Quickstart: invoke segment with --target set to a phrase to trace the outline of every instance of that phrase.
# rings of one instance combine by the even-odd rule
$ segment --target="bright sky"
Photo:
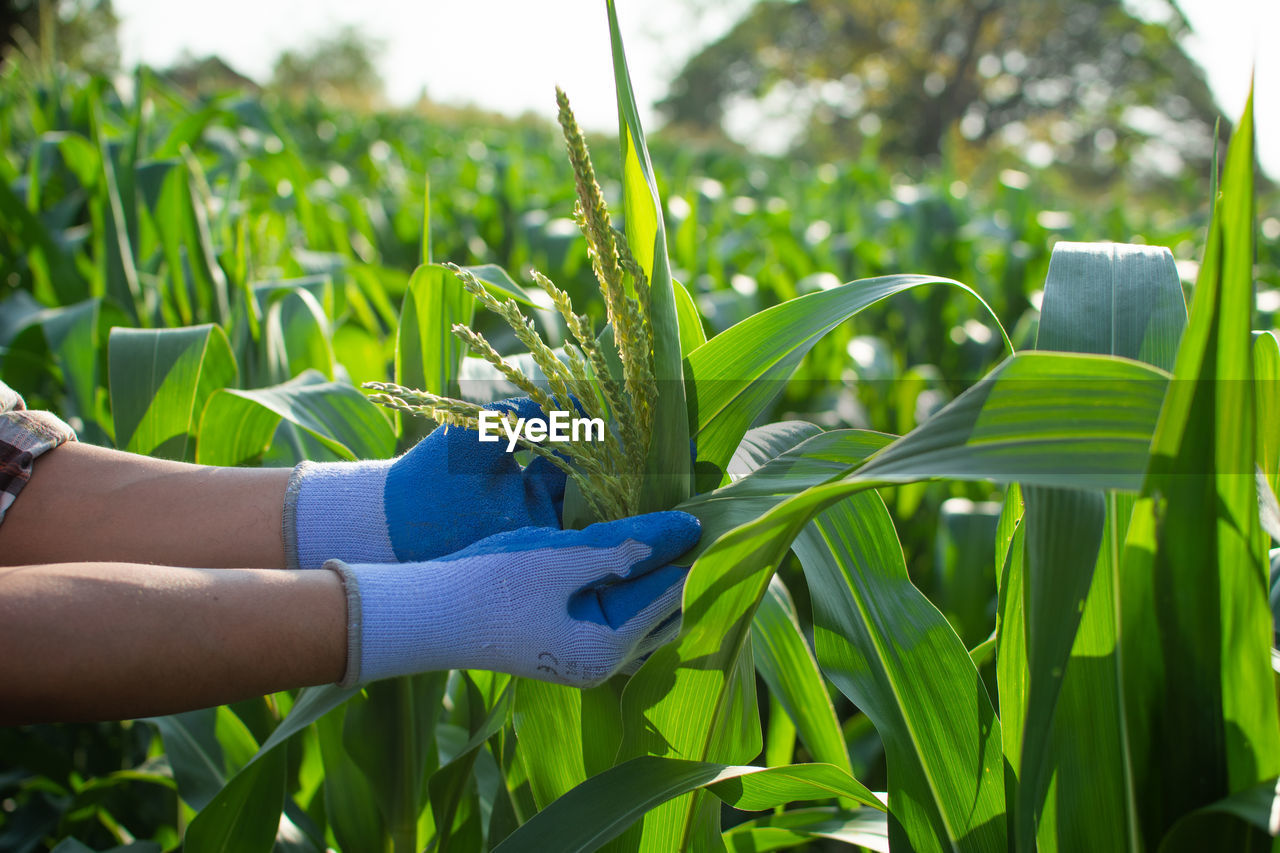
[[[286,48],[301,48],[349,23],[385,45],[378,62],[393,102],[413,101],[423,88],[434,101],[468,102],[506,113],[533,111],[549,118],[554,115],[554,86],[560,84],[568,92],[580,121],[590,129],[617,130],[606,14],[600,0],[344,0],[219,0],[217,11],[171,0],[115,0],[126,64],[142,62],[161,67],[171,64],[184,50],[198,56],[215,53],[248,76],[265,81],[276,56]],[[1188,50],[1205,66],[1222,108],[1233,118],[1240,114],[1247,94],[1251,64],[1257,61],[1255,107],[1260,155],[1267,173],[1280,177],[1280,58],[1273,46],[1280,33],[1280,3],[1275,0],[1180,0],[1197,33]],[[724,32],[752,0],[616,0],[636,96],[645,108],[664,95],[667,82],[700,44]],[[651,109],[641,117],[650,130],[656,123]],[[1139,9],[1145,0],[1128,0]]]

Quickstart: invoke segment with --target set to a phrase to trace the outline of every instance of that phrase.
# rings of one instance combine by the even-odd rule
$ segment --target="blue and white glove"
[[[362,565],[333,560],[324,566],[342,574],[348,602],[348,662],[343,687],[416,672],[452,669],[483,669],[581,687],[598,685],[627,664],[670,640],[677,633],[685,568],[669,564],[698,542],[701,524],[691,515],[674,511],[648,514],[573,530],[526,528],[493,535],[458,552],[435,560],[401,565]]]
[[[442,425],[398,459],[339,463],[302,462],[294,470],[285,497],[284,532],[287,569],[315,569],[331,559],[363,563],[419,562],[449,554],[494,533],[530,526],[559,527],[565,487],[565,473],[541,457],[522,470],[503,442],[479,442],[477,432]],[[523,418],[544,417],[539,407],[527,398],[493,402],[484,408],[510,411]]]

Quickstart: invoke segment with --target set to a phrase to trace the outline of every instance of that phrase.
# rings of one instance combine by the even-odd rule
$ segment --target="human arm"
[[[59,721],[117,719],[163,714],[226,703],[285,689],[339,681],[346,665],[346,601],[340,577],[331,571],[217,570],[105,562],[0,567],[0,724]]]
[[[29,565],[86,561],[110,561],[204,568],[235,567],[284,568],[282,513],[290,469],[219,468],[152,458],[79,443],[68,443],[35,459],[32,477],[0,523],[0,565]]]
[[[687,514],[666,511],[578,529],[525,528],[496,535],[438,560],[403,564],[349,565],[333,560],[325,571],[191,569],[122,563],[74,563],[0,568],[0,724],[64,720],[111,719],[169,713],[233,701],[288,688],[339,681],[347,685],[422,671],[462,668],[488,669],[578,686],[595,685],[675,635],[685,570],[669,563],[698,541],[699,522]]]

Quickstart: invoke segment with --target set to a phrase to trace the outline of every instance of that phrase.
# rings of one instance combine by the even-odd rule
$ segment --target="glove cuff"
[[[358,581],[352,572],[351,567],[339,560],[332,559],[323,564],[323,569],[333,571],[339,575],[343,585],[347,605],[346,614],[347,640],[346,663],[343,678],[336,684],[344,689],[354,687],[361,683],[362,626],[363,622],[362,605]]]
[[[389,537],[384,502],[384,490],[388,471],[394,460],[333,463],[302,462],[295,467],[285,493],[283,520],[286,566],[290,569],[314,569],[322,567],[329,559],[366,563],[396,562],[396,557]]]
[[[339,560],[328,560],[323,567],[341,575],[347,599],[347,667],[340,686],[345,688],[390,677],[430,671],[485,667],[490,661],[503,660],[507,655],[486,627],[490,613],[508,610],[504,602],[492,600],[492,595],[478,594],[467,582],[465,566],[426,562],[392,567],[374,564],[349,564]]]

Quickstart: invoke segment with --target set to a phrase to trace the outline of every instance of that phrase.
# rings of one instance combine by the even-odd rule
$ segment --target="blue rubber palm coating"
[[[523,527],[560,527],[566,475],[553,464],[539,456],[522,471],[513,454],[506,451],[506,441],[481,442],[477,432],[444,425],[440,427],[396,462],[388,473],[383,497],[391,543],[397,559],[403,562],[428,560],[452,553],[491,534]],[[487,409],[511,412],[522,418],[545,417],[534,401],[523,398],[489,403]]]

